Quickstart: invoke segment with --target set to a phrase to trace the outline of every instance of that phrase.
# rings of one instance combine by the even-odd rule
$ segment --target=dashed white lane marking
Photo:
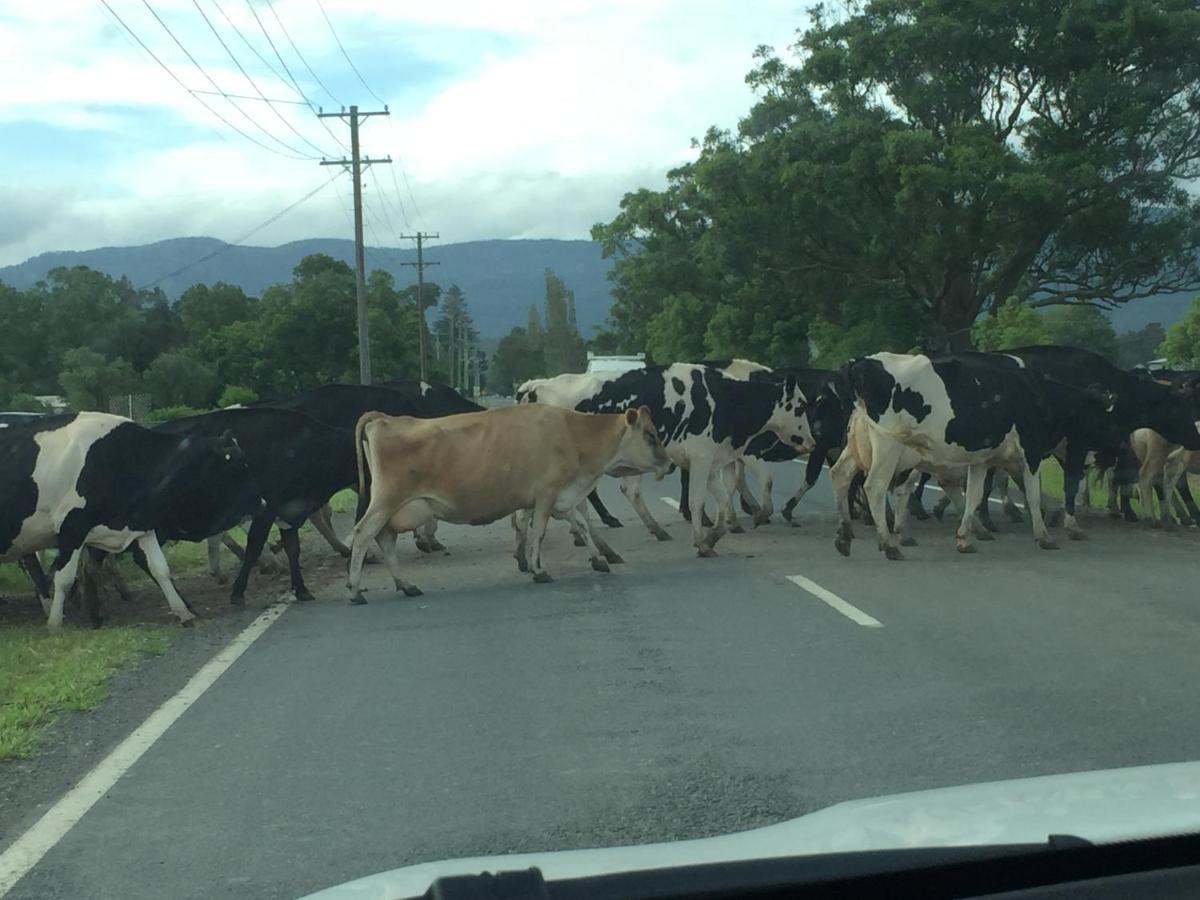
[[[786,579],[824,602],[837,611],[861,626],[877,628],[884,627],[881,622],[841,598],[837,595],[804,576],[800,575],[790,575]]]
[[[669,497],[662,497],[661,500],[666,504],[679,511],[680,507],[679,502],[674,499]]]
[[[286,610],[288,606],[276,604],[268,608],[197,672],[179,692],[166,701],[79,782],[56,802],[39,820],[0,855],[0,898],[7,894],[14,886],[87,812],[162,735]]]

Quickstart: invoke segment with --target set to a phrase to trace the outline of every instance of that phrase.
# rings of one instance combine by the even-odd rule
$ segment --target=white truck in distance
[[[587,373],[620,373],[645,367],[645,354],[641,353],[629,355],[599,355],[589,351],[587,355]]]

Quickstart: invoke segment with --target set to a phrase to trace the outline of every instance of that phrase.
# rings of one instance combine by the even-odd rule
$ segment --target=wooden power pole
[[[426,266],[438,265],[438,262],[426,262],[423,257],[423,240],[430,238],[437,239],[441,236],[436,233],[432,234],[419,231],[411,235],[399,235],[400,240],[412,239],[416,241],[417,249],[417,260],[413,262],[404,262],[400,265],[415,266],[417,271],[418,283],[417,302],[419,342],[419,371],[421,380],[427,380],[427,344],[424,299],[424,289],[423,271]]]
[[[353,183],[354,227],[356,283],[356,301],[360,383],[366,385],[371,384],[370,351],[364,252],[361,173],[364,168],[376,163],[392,163],[391,157],[376,159],[360,157],[359,130],[359,120],[372,116],[389,115],[389,110],[362,112],[353,104],[346,110],[335,113],[318,112],[318,117],[335,117],[349,120],[351,140],[351,159],[322,160],[320,166],[338,165],[351,170]]]

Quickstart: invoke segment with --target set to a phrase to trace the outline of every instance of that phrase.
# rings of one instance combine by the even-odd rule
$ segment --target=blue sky
[[[364,152],[397,160],[366,178],[367,241],[392,246],[399,231],[436,230],[444,241],[522,237],[585,238],[591,223],[613,217],[624,191],[662,186],[666,170],[691,157],[690,141],[712,125],[732,126],[753,100],[743,81],[759,43],[785,48],[805,21],[804,2],[717,2],[690,0],[516,0],[508,3],[323,0],[326,14],[369,88],[389,105],[391,116],[370,119],[361,131]],[[0,209],[0,266],[46,251],[138,243],[190,234],[236,240],[325,182],[325,188],[247,242],[270,245],[313,236],[348,236],[349,179],[300,156],[340,156],[349,132],[337,119],[325,120],[332,137],[305,105],[200,96],[226,119],[278,152],[261,149],[215,117],[140,48],[99,0],[0,0],[0,82],[6,86],[0,112]],[[188,88],[247,95],[310,102],[335,110],[340,103],[379,108],[343,56],[315,0],[110,0],[111,8]],[[205,22],[206,15],[254,83],[249,83]],[[291,85],[265,35],[269,35],[300,87]],[[155,11],[200,66],[194,65],[154,17]]]

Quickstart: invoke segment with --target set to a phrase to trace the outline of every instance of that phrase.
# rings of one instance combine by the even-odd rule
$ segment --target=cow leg
[[[398,558],[396,534],[389,527],[385,527],[375,536],[383,556],[383,559],[391,574],[397,591],[403,592],[405,596],[420,596],[424,593],[420,588],[405,580],[402,575]]]
[[[962,553],[971,553],[977,551],[973,542],[975,511],[982,499],[987,470],[987,465],[974,464],[967,468],[966,493],[962,518],[956,534],[956,549]]]
[[[351,555],[348,566],[347,579],[347,586],[351,594],[350,603],[363,605],[367,602],[360,588],[362,570],[368,550],[376,541],[379,534],[389,522],[392,516],[383,506],[369,506],[358,518],[351,534]]]
[[[670,540],[671,536],[653,517],[646,507],[640,491],[641,481],[641,475],[635,475],[621,478],[620,483],[621,491],[629,501],[637,514],[652,535],[661,541]]]
[[[608,561],[596,545],[586,513],[586,504],[580,504],[570,509],[564,516],[572,525],[574,530],[583,537],[589,556],[592,568],[596,571],[606,573],[610,571]]]
[[[437,540],[436,533],[437,519],[432,519],[414,530],[414,543],[418,550],[424,553],[442,552],[446,550],[445,546]],[[377,561],[372,559],[368,553],[368,561]]]
[[[1064,465],[1064,524],[1070,540],[1082,540],[1087,537],[1078,524],[1075,513],[1081,482],[1086,490],[1086,478],[1085,467],[1087,451],[1069,444]]]
[[[918,480],[927,480],[925,474],[912,469],[896,486],[893,491],[895,500],[894,533],[900,546],[916,546],[917,542],[914,538],[904,533],[907,526],[907,520],[912,508],[908,501],[912,495],[912,491],[918,487]]]
[[[1193,498],[1188,481],[1185,475],[1178,483],[1177,489],[1180,496],[1191,519],[1191,524],[1200,526],[1200,509]]]
[[[851,519],[850,495],[853,483],[858,472],[857,463],[848,445],[831,470],[831,482],[840,522],[835,537],[835,547],[841,555],[849,557],[850,545],[854,537]]]
[[[350,551],[343,541],[336,535],[332,523],[332,510],[327,502],[313,513],[309,518],[314,527],[334,551],[344,558],[348,558]],[[287,552],[287,545],[284,541],[284,551]],[[281,540],[283,535],[281,529]]]
[[[519,571],[528,572],[527,551],[527,510],[518,510],[511,514],[510,520],[514,533],[514,558],[517,563]]]
[[[803,497],[816,483],[826,460],[826,453],[819,447],[810,453],[805,468],[805,479],[803,484],[787,502],[782,511],[783,517],[795,527],[799,527],[800,523],[793,520],[793,514],[796,507]]]
[[[1115,469],[1107,472],[1108,482],[1108,497],[1106,507],[1109,518],[1119,518],[1121,513],[1118,501],[1118,486]]]
[[[61,630],[65,597],[75,581],[83,548],[79,546],[69,549],[60,545],[59,552],[53,564],[51,578],[53,585],[53,593],[47,617],[47,626],[50,631]]]
[[[1187,468],[1187,456],[1183,454],[1175,454],[1168,458],[1164,471],[1164,491],[1170,496],[1176,499],[1177,510],[1179,502],[1183,503],[1184,510],[1180,512],[1180,520],[1185,524],[1200,525],[1200,512],[1192,495],[1186,474]]]
[[[19,565],[33,585],[35,593],[42,605],[44,613],[48,614],[50,609],[51,589],[45,572],[36,553],[30,553],[22,556],[18,561]]]
[[[244,596],[251,568],[255,565],[262,553],[275,517],[273,512],[265,511],[253,518],[248,535],[244,557],[232,589],[230,601],[233,606],[244,606],[245,602]]]
[[[719,521],[709,532],[707,540],[707,547],[711,550],[726,531],[735,531],[736,525],[736,533],[743,533],[740,523],[737,521],[732,500],[732,494],[726,479],[731,473],[731,466],[710,468],[708,477],[709,485],[709,491],[714,497],[718,509],[727,509],[730,522],[727,527]]]
[[[1153,494],[1153,483],[1155,476],[1162,471],[1162,463],[1153,452],[1147,454],[1138,471],[1138,493],[1143,521],[1146,526],[1152,528],[1157,528],[1161,526],[1161,520],[1155,509]]]
[[[727,530],[733,533],[744,533],[745,530],[738,519],[732,496],[736,493],[736,482],[740,476],[738,464],[734,462],[713,472],[711,476],[714,482],[720,483],[723,490],[724,501],[718,503],[718,520],[723,521]],[[734,481],[734,487],[730,487],[730,481]]]
[[[976,512],[976,519],[984,530],[977,533],[981,540],[988,540],[993,532],[998,530],[991,517],[990,510],[990,502],[997,473],[996,467],[989,467],[984,480],[983,493],[979,507]],[[984,533],[988,534],[987,538],[982,537]]]
[[[911,492],[907,492],[907,499],[906,501],[909,505],[909,512],[917,519],[922,521],[930,519],[930,515],[925,509],[923,505],[923,496],[925,487],[931,476],[927,473],[922,473],[917,484],[912,487]]]
[[[288,560],[290,577],[293,594],[298,602],[308,602],[315,599],[303,580],[300,564],[300,545],[298,529],[284,526],[280,528],[280,535],[283,548]]]
[[[757,509],[752,506],[745,511],[753,516],[752,522],[755,527],[769,522],[774,511],[772,494],[773,488],[773,479],[770,465],[765,462],[754,457],[750,457],[743,460],[743,464],[740,470],[739,491],[742,497],[743,503],[754,501],[753,495],[749,492],[745,477],[745,469],[749,470],[757,480],[761,489],[762,497]]]
[[[598,490],[594,488],[588,495],[587,500],[592,505],[603,524],[608,527],[615,528],[623,527],[623,523],[609,512],[599,496]]]
[[[103,622],[101,614],[100,576],[105,554],[92,548],[86,548],[81,556],[77,580],[73,588],[81,597],[80,605],[87,614],[93,628],[100,628]]]
[[[870,440],[871,450],[871,465],[865,479],[863,488],[877,532],[879,549],[890,560],[902,560],[903,556],[896,541],[887,524],[887,509],[888,493],[895,475],[902,448],[891,439],[881,439],[872,431]]]
[[[222,570],[220,559],[221,538],[218,536],[213,536],[206,540],[210,576],[219,584],[222,585],[226,583],[227,577]]]
[[[1042,513],[1041,503],[1040,478],[1037,471],[1026,465],[1022,474],[1025,491],[1027,509],[1029,513],[1035,540],[1042,549],[1054,550],[1059,549],[1058,544],[1049,536]]]
[[[279,570],[279,564],[271,554],[260,554],[258,562],[260,574],[273,574]],[[239,543],[228,533],[224,533],[220,539],[223,545],[232,552],[239,561],[243,561],[245,557],[245,551]]]
[[[690,473],[687,468],[680,468],[680,489],[679,510],[682,517],[689,524],[692,520],[692,514],[689,497]]]
[[[541,547],[553,509],[553,500],[548,498],[536,499],[529,518],[530,534],[528,544],[528,558],[534,581],[538,583],[547,583],[553,580],[543,567],[541,561]]]
[[[144,556],[149,573],[164,595],[172,612],[179,620],[181,624],[186,625],[196,617],[178,593],[172,581],[168,564],[156,536],[152,531],[137,537],[136,544]]]

